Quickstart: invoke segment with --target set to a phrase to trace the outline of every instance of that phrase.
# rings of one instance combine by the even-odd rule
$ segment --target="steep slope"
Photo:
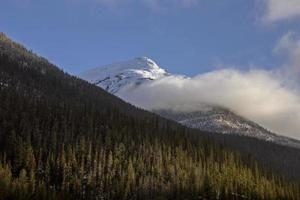
[[[204,131],[238,135],[253,137],[262,140],[272,142],[283,145],[287,145],[293,147],[300,148],[300,141],[274,134],[256,123],[246,119],[232,112],[227,109],[208,105],[207,108],[201,111],[189,112],[184,112],[165,110],[155,110],[154,112],[169,119],[174,120],[188,127],[199,129]],[[118,96],[118,92],[123,89],[127,89],[126,92],[129,92],[142,84],[172,75],[165,72],[165,70],[160,68],[154,61],[145,57],[137,58],[131,61],[121,62],[90,70],[81,74],[80,77],[104,89],[109,92]]]
[[[4,86],[0,90],[0,199],[200,199],[238,199],[242,198],[253,199],[299,199],[300,195],[298,185],[274,174],[283,166],[281,173],[288,175],[300,166],[296,159],[299,151],[279,146],[261,142],[249,143],[239,140],[243,146],[257,149],[264,148],[258,154],[264,157],[262,164],[256,162],[251,154],[232,150],[225,141],[216,142],[198,130],[189,129],[151,113],[135,108],[101,89],[75,77],[70,76],[45,60],[35,55],[8,39],[0,37],[0,79]],[[276,160],[268,160],[273,154],[278,159],[285,158],[285,165],[276,165]],[[273,167],[273,174],[269,167]]]

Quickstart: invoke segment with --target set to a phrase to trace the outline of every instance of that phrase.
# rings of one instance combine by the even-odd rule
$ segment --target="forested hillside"
[[[263,162],[255,162],[258,154],[252,154],[247,143],[245,138],[228,139],[217,136],[210,137],[205,133],[187,128],[153,114],[134,107],[111,95],[99,88],[63,72],[47,61],[8,39],[4,34],[0,34],[0,199],[300,199],[299,186],[296,180],[282,176],[290,167],[286,166],[280,168],[272,167],[273,160],[268,158]],[[263,145],[268,149],[268,143],[259,143],[258,148],[263,153]],[[298,157],[297,150],[287,150],[283,149],[283,153],[294,151]],[[281,150],[280,145],[273,148]],[[235,141],[245,145],[239,146]],[[267,154],[271,154],[267,149]],[[279,153],[279,157],[284,155]]]

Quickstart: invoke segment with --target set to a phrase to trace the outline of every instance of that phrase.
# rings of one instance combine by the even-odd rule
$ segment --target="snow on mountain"
[[[146,57],[140,57],[129,61],[121,62],[105,66],[100,68],[96,68],[83,73],[80,76],[81,78],[90,82],[91,83],[101,87],[109,92],[113,94],[117,93],[121,88],[138,86],[139,85],[146,81],[154,80],[169,75],[165,70],[160,68],[154,61]]]
[[[244,118],[232,112],[227,109],[218,107],[207,107],[204,111],[186,112],[182,112],[166,110],[156,110],[155,112],[160,115],[164,117],[178,122],[188,127],[193,128],[199,129],[204,131],[211,132],[226,134],[232,134],[236,135],[252,137],[267,141],[273,142],[278,144],[290,146],[300,148],[300,142],[297,140],[275,134],[266,129],[254,122]]]
[[[155,110],[154,112],[164,117],[178,122],[186,126],[199,129],[204,131],[221,133],[224,134],[232,134],[258,138],[259,139],[272,142],[279,144],[300,148],[300,141],[277,135],[265,129],[259,125],[232,112],[227,109],[209,105],[201,111],[189,112],[184,112],[165,110]],[[117,95],[118,91],[124,88],[134,89],[134,87],[138,87],[139,85],[165,77],[170,76],[165,70],[161,68],[152,60],[146,57],[141,57],[129,61],[121,62],[90,70],[78,75],[83,79],[102,88],[111,93]],[[130,90],[126,90],[126,92],[130,92]]]

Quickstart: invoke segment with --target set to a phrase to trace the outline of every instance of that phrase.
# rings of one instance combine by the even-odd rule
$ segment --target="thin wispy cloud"
[[[286,62],[282,68],[283,71],[285,75],[287,75],[289,79],[293,79],[297,81],[299,81],[300,77],[300,34],[290,31],[280,38],[273,51],[276,54],[282,55],[282,56],[286,57]]]
[[[264,11],[263,21],[264,21],[268,23],[278,22],[280,21],[298,18],[300,18],[300,0],[260,0],[264,5],[265,10]]]

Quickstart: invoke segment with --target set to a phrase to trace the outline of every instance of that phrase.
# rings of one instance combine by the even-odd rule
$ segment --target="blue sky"
[[[87,69],[141,56],[147,56],[153,59],[161,66],[171,72],[189,75],[194,75],[213,70],[221,66],[232,65],[241,69],[246,69],[254,67],[260,67],[266,69],[272,69],[282,65],[288,59],[283,56],[274,55],[274,48],[280,39],[286,34],[291,31],[297,34],[300,32],[300,0],[289,0],[283,5],[281,0],[250,0],[246,1],[236,0],[221,1],[217,0],[50,0],[3,0],[0,6],[0,31],[4,32],[10,37],[48,59],[71,74],[77,74]]]

